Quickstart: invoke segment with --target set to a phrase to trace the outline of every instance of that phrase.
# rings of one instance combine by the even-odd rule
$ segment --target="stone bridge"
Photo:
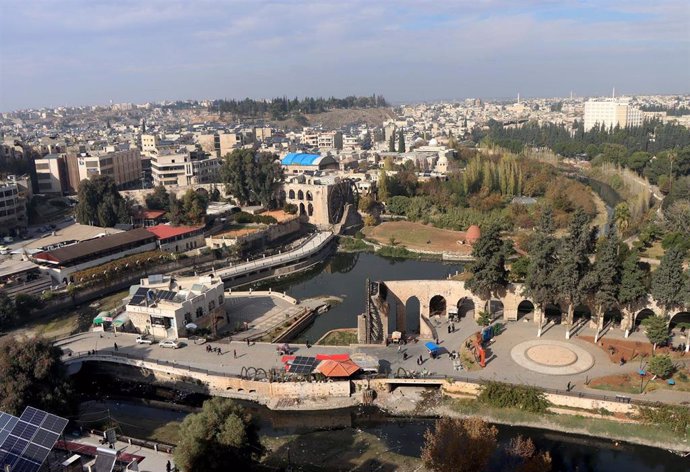
[[[567,320],[567,307],[562,305],[547,305],[545,312],[537,308],[530,298],[522,295],[523,284],[510,284],[490,300],[480,298],[467,289],[463,281],[449,280],[406,280],[402,281],[367,281],[367,309],[358,322],[358,337],[360,343],[381,343],[393,331],[419,334],[420,338],[431,339],[438,337],[431,319],[435,316],[446,317],[453,314],[462,317],[469,315],[477,319],[482,311],[490,312],[492,319],[515,321],[529,315],[538,327],[538,336],[543,326],[550,321],[562,322],[570,326],[588,325],[597,330],[597,337],[616,323],[627,334],[647,316],[663,316],[664,312],[651,297],[646,304],[633,311],[624,310],[608,312],[602,317],[596,318],[596,309],[593,303],[585,303],[576,307],[573,319]],[[685,322],[690,321],[689,309],[685,307],[670,313],[672,322],[677,315],[686,315]],[[570,335],[569,328],[566,337]]]

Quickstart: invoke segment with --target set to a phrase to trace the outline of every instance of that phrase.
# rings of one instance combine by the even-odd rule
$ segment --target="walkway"
[[[487,350],[487,368],[471,372],[455,370],[451,359],[445,354],[436,360],[430,359],[422,342],[408,344],[399,351],[397,346],[363,346],[341,347],[296,345],[298,355],[307,355],[361,352],[379,357],[383,369],[395,373],[400,366],[409,371],[425,369],[439,376],[477,380],[488,379],[537,386],[543,388],[564,391],[569,382],[574,386],[572,391],[614,397],[616,392],[589,389],[585,384],[591,379],[608,375],[637,372],[638,362],[630,362],[622,367],[610,361],[606,352],[589,342],[579,340],[578,336],[593,335],[595,331],[586,328],[566,342],[590,353],[595,363],[589,370],[573,375],[547,375],[529,370],[516,363],[511,356],[511,348],[523,341],[535,339],[535,328],[532,322],[508,322],[507,328]],[[211,344],[222,348],[222,355],[207,353],[205,345],[196,345],[191,342],[179,350],[164,349],[156,345],[136,345],[134,335],[119,334],[116,339],[108,332],[102,339],[98,333],[84,333],[59,343],[61,347],[70,349],[76,353],[94,349],[101,352],[113,350],[113,343],[117,342],[119,349],[118,354],[154,361],[170,362],[178,366],[195,368],[223,374],[239,375],[243,367],[282,368],[275,344],[257,343],[249,346],[244,342],[226,340]],[[462,343],[481,328],[471,319],[466,318],[456,324],[456,332],[448,334],[446,323],[439,325],[440,345],[448,351],[459,351]],[[643,395],[625,395],[630,397],[648,401],[662,401],[672,403],[690,401],[690,393],[665,389],[658,389]],[[546,331],[541,339],[564,342],[566,326],[556,325]],[[422,366],[416,365],[416,359],[421,355],[425,358]],[[403,352],[407,352],[409,359],[403,360]],[[237,359],[233,358],[233,351],[237,353]]]
[[[329,231],[317,233],[297,249],[291,251],[257,259],[243,263],[238,264],[228,268],[215,270],[215,274],[222,279],[232,279],[243,275],[284,265],[309,257],[317,253],[327,245],[335,235]]]

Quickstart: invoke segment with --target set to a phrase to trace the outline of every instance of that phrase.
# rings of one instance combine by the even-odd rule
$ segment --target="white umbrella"
[[[186,329],[193,330],[197,329],[199,327],[195,324],[193,323],[188,323],[185,327]]]

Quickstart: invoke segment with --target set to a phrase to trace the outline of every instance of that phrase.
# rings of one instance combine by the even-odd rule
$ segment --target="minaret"
[[[612,98],[616,99],[615,98],[615,87],[613,87]]]
[[[520,104],[520,93],[518,93],[517,96],[517,104]]]

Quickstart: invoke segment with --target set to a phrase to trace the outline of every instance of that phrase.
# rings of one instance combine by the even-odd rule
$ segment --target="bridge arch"
[[[458,317],[461,319],[468,315],[474,318],[476,309],[474,301],[471,297],[463,297],[458,301],[456,305],[458,310]]]
[[[499,299],[495,298],[491,298],[485,302],[484,307],[484,311],[488,312],[492,320],[503,317],[504,311],[504,306],[503,302]]]
[[[521,320],[524,316],[534,316],[535,307],[534,303],[530,300],[526,299],[521,301],[518,305],[517,310],[517,321]]]
[[[410,296],[405,303],[405,332],[408,334],[419,334],[420,330],[421,310],[421,304],[419,298],[416,296]]]
[[[447,313],[447,305],[445,297],[441,295],[434,295],[429,302],[429,317],[436,316],[445,316]]]
[[[648,308],[644,308],[636,313],[634,319],[634,325],[636,329],[640,329],[639,328],[644,320],[651,317],[656,316],[656,315],[653,310],[652,310]]]

